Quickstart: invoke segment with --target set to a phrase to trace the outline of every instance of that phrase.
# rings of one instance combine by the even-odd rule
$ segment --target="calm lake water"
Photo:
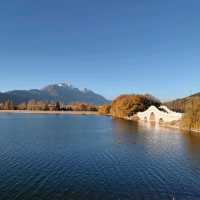
[[[175,130],[161,129],[154,127],[149,127],[122,120],[114,120],[108,117],[92,116],[52,115],[10,114],[0,114],[0,200],[7,200],[96,200],[123,200],[136,199],[151,200],[172,199],[173,194],[178,199],[183,200],[187,199],[196,200],[200,200],[200,137],[183,134]]]

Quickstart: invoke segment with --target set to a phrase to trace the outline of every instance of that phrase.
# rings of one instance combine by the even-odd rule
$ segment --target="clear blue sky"
[[[7,0],[0,2],[0,91],[15,89],[21,89],[40,88],[48,84],[68,80],[77,87],[87,87],[107,97],[112,98],[123,93],[150,93],[164,100],[183,96],[200,91],[200,0],[194,0],[80,0]]]

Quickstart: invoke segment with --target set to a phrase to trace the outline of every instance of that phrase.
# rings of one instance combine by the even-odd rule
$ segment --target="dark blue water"
[[[51,115],[9,114],[0,114],[0,200],[95,200],[108,200],[149,199],[151,200],[172,199],[173,195],[178,199],[192,199],[190,200],[200,199],[200,137],[184,134],[174,130],[160,129],[153,127],[147,127],[131,122],[120,120],[113,120],[107,117],[93,116]]]

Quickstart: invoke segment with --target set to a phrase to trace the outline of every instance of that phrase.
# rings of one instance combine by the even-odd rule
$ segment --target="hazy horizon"
[[[128,93],[149,93],[163,100],[169,100],[187,96],[199,92],[200,59],[199,55],[200,15],[199,10],[200,2],[195,0],[151,1],[134,1],[130,0],[124,1],[103,1],[60,0],[40,1],[9,0],[1,2],[0,15],[0,31],[1,35],[0,40],[1,44],[0,49],[1,56],[0,63],[1,68],[0,91],[5,91],[17,89],[36,89],[51,84],[68,80],[78,88],[87,88],[104,96],[108,99],[112,99],[121,94]]]

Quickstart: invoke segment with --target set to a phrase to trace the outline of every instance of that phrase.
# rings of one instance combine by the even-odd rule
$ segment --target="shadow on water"
[[[114,118],[112,121],[112,126],[114,138],[116,138],[117,143],[126,143],[135,144],[136,142],[135,138],[139,132],[140,127],[138,122],[134,122],[121,119]]]
[[[195,165],[199,165],[200,167],[200,138],[199,133],[195,134],[194,132],[184,132],[186,131],[182,132],[183,136],[184,143],[185,145],[185,149],[187,152],[188,157],[186,158],[190,161],[187,163],[190,163],[194,165],[195,167]]]

